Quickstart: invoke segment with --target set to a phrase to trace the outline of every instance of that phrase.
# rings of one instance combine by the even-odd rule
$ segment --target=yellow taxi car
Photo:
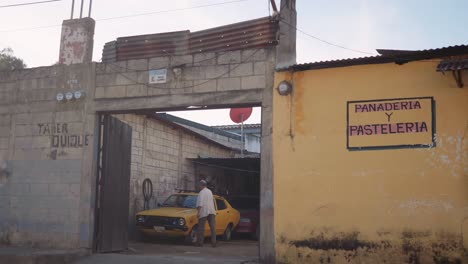
[[[169,196],[160,208],[142,211],[136,214],[136,225],[138,230],[145,236],[176,237],[184,237],[187,242],[196,243],[196,233],[198,222],[196,204],[198,193],[194,192],[180,192]],[[213,195],[215,201],[216,215],[216,235],[222,235],[224,240],[230,240],[232,231],[236,228],[240,220],[240,213],[230,205],[228,201],[222,197],[217,195]],[[205,228],[205,237],[209,237],[211,233],[207,222]]]

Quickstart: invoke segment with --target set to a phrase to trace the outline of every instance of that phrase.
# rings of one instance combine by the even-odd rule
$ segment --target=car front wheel
[[[224,232],[223,237],[224,242],[225,241],[227,241],[231,240],[232,230],[232,226],[230,223]]]

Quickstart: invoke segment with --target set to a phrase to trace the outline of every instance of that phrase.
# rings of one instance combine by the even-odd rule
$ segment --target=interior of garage
[[[185,248],[191,244],[185,239],[175,239],[171,237],[147,235],[141,232],[138,226],[138,213],[164,208],[167,200],[172,194],[195,193],[199,191],[197,184],[200,180],[206,180],[214,195],[224,198],[233,208],[240,212],[240,218],[230,242],[219,241],[228,245],[250,245],[242,252],[249,252],[257,257],[258,251],[259,207],[260,171],[260,125],[254,125],[259,129],[249,134],[239,134],[202,124],[178,117],[169,113],[131,113],[127,114],[115,114],[111,116],[132,128],[131,144],[128,211],[128,239],[130,247],[138,253],[146,254],[165,246]],[[217,240],[221,240],[225,236],[220,235]],[[247,150],[246,143],[250,142]]]

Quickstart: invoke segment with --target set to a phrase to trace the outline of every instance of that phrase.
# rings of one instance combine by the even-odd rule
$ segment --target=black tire
[[[232,224],[229,224],[223,234],[223,240],[226,241],[230,241],[232,236]]]
[[[190,244],[195,244],[197,241],[197,230],[198,226],[196,225],[195,225],[190,232],[185,238],[185,243]]]

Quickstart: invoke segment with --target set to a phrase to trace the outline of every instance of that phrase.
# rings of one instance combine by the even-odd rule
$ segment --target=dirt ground
[[[144,243],[140,242],[130,242],[128,251],[117,254],[96,254],[81,260],[76,263],[80,264],[103,263],[115,264],[126,263],[194,263],[241,263],[246,264],[257,263],[258,257],[258,241],[243,239],[235,239],[231,241],[218,241],[216,248],[212,248],[210,243],[206,241],[204,247],[196,247],[185,244],[178,240],[166,240],[153,240]]]

